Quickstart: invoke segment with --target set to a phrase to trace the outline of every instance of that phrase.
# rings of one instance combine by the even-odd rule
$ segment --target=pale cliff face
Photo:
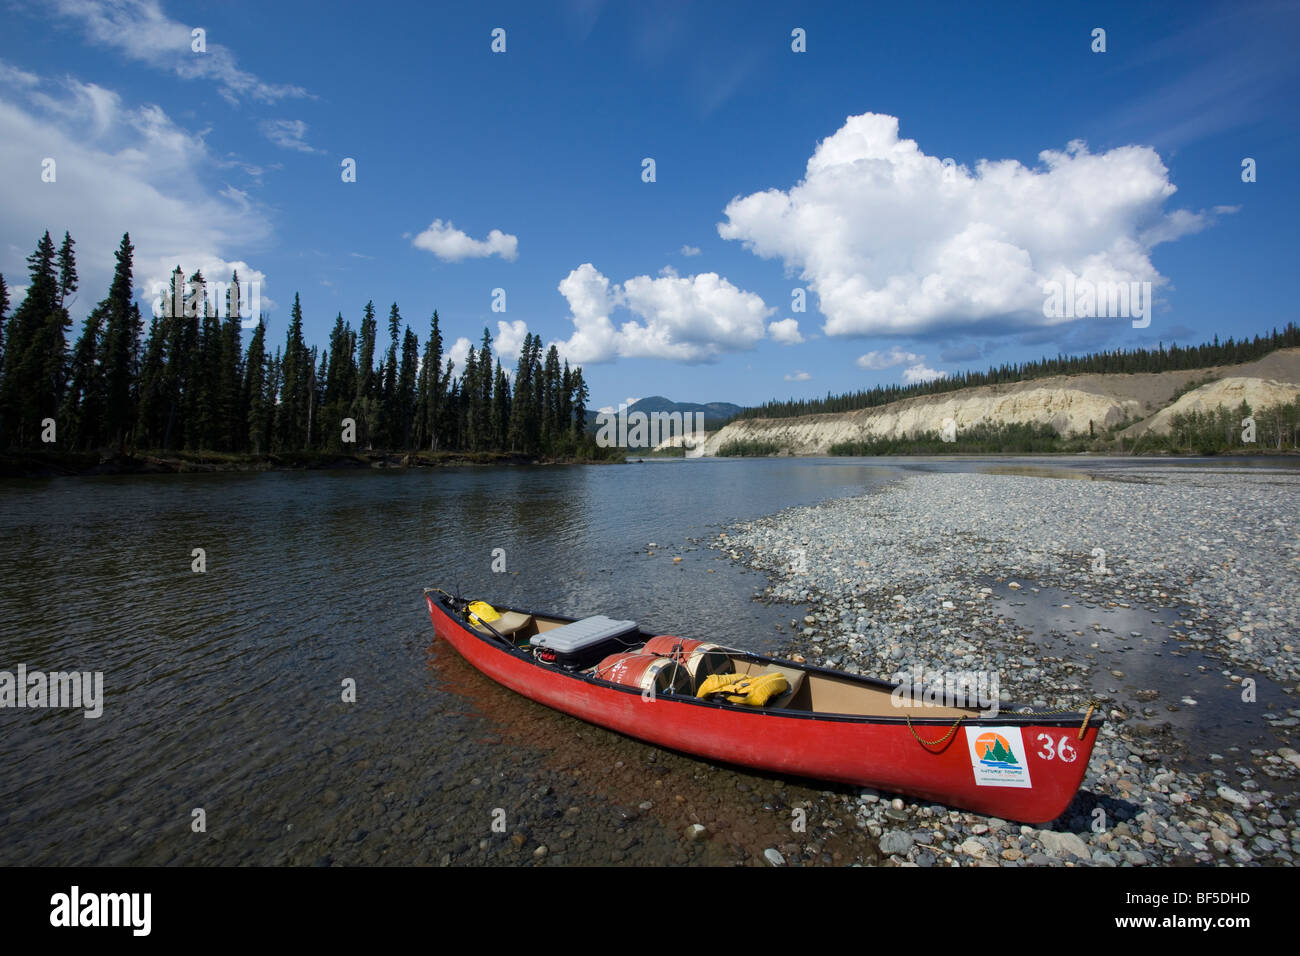
[[[833,444],[874,437],[903,438],[929,431],[942,434],[946,419],[954,421],[958,432],[978,424],[1048,424],[1064,435],[1089,433],[1090,422],[1097,433],[1127,420],[1138,422],[1122,434],[1139,434],[1149,429],[1167,433],[1172,415],[1195,407],[1238,406],[1243,398],[1254,408],[1291,401],[1300,393],[1300,349],[1288,349],[1244,365],[1178,372],[1063,376],[1007,385],[982,386],[950,393],[906,399],[875,408],[783,419],[755,419],[736,422],[709,436],[700,453],[714,456],[722,445],[735,441],[770,441],[798,455],[825,455]],[[1227,376],[1186,394],[1170,405],[1177,390],[1208,375]]]
[[[1050,423],[1064,434],[1089,431],[1090,419],[1098,430],[1141,413],[1141,404],[1133,400],[1120,400],[1077,389],[1057,389],[1038,387],[1011,394],[991,394],[982,388],[944,395],[920,397],[872,409],[791,419],[751,420],[734,423],[708,438],[703,451],[707,456],[729,441],[758,440],[777,442],[798,454],[813,455],[826,454],[832,444],[872,437],[901,438],[928,432],[941,433],[950,418],[959,432],[980,423]]]
[[[1233,409],[1238,408],[1244,400],[1253,411],[1272,405],[1291,403],[1300,393],[1300,385],[1256,378],[1232,377],[1212,382],[1188,393],[1147,420],[1129,430],[1135,435],[1149,432],[1164,434],[1170,431],[1174,416],[1194,411],[1207,412],[1221,406]]]

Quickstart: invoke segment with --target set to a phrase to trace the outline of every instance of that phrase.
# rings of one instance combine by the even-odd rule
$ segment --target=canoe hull
[[[1079,737],[1080,719],[1069,722],[1007,714],[965,721],[941,743],[922,745],[903,719],[825,715],[776,710],[742,709],[672,697],[646,698],[634,689],[615,687],[537,663],[476,634],[451,616],[431,595],[425,595],[435,629],[471,665],[496,682],[539,703],[595,724],[645,741],[701,757],[777,773],[869,787],[917,796],[950,806],[1021,822],[1046,823],[1062,814],[1080,787],[1100,726],[1100,718],[1094,718]],[[987,782],[999,772],[975,766],[968,737],[995,732],[1018,746],[1026,775],[1013,785]],[[922,718],[918,710],[912,721],[916,734],[930,742],[944,737],[952,722]]]

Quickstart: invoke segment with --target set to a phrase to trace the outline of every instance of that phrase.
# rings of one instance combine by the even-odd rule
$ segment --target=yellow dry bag
[[[475,601],[468,605],[469,621],[476,626],[501,619],[501,615],[488,603],[481,601]]]

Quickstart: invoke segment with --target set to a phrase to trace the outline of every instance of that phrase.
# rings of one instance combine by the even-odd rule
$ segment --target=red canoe
[[[706,667],[684,687],[682,673],[645,690],[633,683],[612,655],[601,664],[556,652],[545,644],[567,649],[566,635],[579,642],[625,626],[621,633],[592,647],[635,653],[654,637],[631,623],[497,610],[502,616],[486,624],[469,622],[468,603],[434,588],[424,592],[435,630],[481,673],[528,698],[594,724],[685,753],[774,772],[898,792],[1010,820],[1045,824],[1063,813],[1080,786],[1104,718],[1094,713],[1039,713],[1008,707],[991,717],[977,708],[902,705],[894,683],[730,649],[709,654],[707,670],[753,676],[778,671],[785,677],[786,691],[761,706],[693,696]],[[686,659],[679,653],[670,666],[676,671]]]

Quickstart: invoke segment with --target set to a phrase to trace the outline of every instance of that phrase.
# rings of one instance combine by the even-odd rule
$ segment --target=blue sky
[[[43,230],[77,239],[83,285],[72,311],[78,320],[105,293],[118,237],[132,233],[141,301],[175,264],[224,280],[232,267],[258,280],[273,342],[282,342],[294,292],[301,294],[308,341],[323,345],[337,312],[356,325],[369,298],[384,317],[394,300],[423,342],[436,307],[448,342],[479,339],[485,326],[512,348],[530,330],[583,366],[597,406],[645,395],[749,404],[776,397],[821,395],[1056,353],[1256,334],[1294,319],[1296,254],[1300,9],[1294,4],[868,5],[634,3],[394,4],[6,1],[0,16],[0,267],[11,287],[25,282],[24,259]],[[1047,319],[1041,284],[1066,272],[1084,280],[1152,282],[1156,302],[1146,329],[1122,317]],[[56,182],[41,182],[43,159],[56,159]],[[356,183],[341,181],[343,159],[356,160]],[[205,29],[205,53],[192,51],[192,28]],[[1256,182],[1241,181],[1245,157],[1256,160]],[[493,29],[505,29],[505,53],[491,51]],[[1105,29],[1106,52],[1092,52],[1094,28]],[[793,311],[793,289],[805,289],[806,312]],[[795,28],[805,31],[806,52],[791,50]],[[493,289],[505,290],[505,312],[493,311]],[[655,182],[642,181],[645,158],[654,158]]]

